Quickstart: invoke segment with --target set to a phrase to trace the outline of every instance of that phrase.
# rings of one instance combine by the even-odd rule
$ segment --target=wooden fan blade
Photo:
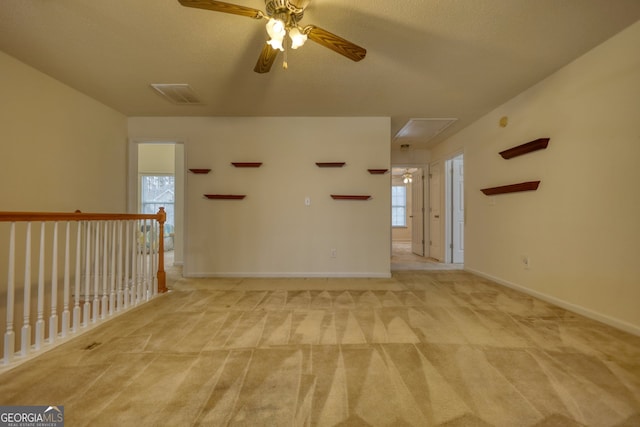
[[[266,42],[256,64],[253,70],[258,73],[265,73],[269,72],[278,54],[279,50],[278,49],[274,49],[268,44]]]
[[[305,27],[305,32],[311,40],[340,54],[354,61],[361,61],[366,55],[366,49],[359,46],[325,30],[313,25]]]
[[[180,4],[186,7],[198,8],[202,9],[215,11],[239,15],[257,19],[263,18],[264,14],[260,10],[243,6],[223,2],[214,0],[178,0]]]

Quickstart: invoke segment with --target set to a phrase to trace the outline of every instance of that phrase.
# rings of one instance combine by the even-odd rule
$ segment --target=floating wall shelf
[[[367,200],[371,199],[371,195],[338,195],[332,194],[331,197],[335,200]]]
[[[246,195],[242,195],[224,194],[205,194],[204,196],[208,199],[212,199],[233,200],[239,200],[243,199],[247,196]]]
[[[260,162],[232,162],[231,164],[236,167],[243,168],[256,168],[261,166],[263,164]]]
[[[212,170],[210,169],[202,169],[193,168],[189,169],[189,171],[195,174],[207,174]]]
[[[511,148],[503,151],[499,153],[504,159],[508,159],[539,150],[546,149],[548,145],[550,138],[540,138],[533,141]]]
[[[534,191],[538,188],[540,181],[531,181],[497,187],[481,189],[482,192],[486,195],[493,195],[509,193],[517,192],[530,191]]]
[[[371,174],[386,174],[388,171],[388,169],[368,169],[368,172]]]
[[[342,167],[347,163],[343,162],[316,162],[316,165],[319,167]]]

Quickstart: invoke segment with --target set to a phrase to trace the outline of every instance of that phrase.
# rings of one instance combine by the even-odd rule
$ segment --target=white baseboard
[[[479,271],[465,267],[464,270],[502,285],[519,291],[532,296],[553,304],[565,309],[616,328],[640,337],[640,326],[634,325],[619,319],[614,318],[594,311],[584,307],[525,287]]]
[[[217,272],[215,273],[183,273],[184,277],[193,278],[391,278],[391,273],[344,272],[285,272],[261,272],[257,273],[225,272]]]

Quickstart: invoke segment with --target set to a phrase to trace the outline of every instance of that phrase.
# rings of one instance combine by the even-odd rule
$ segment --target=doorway
[[[445,162],[446,177],[445,181],[446,229],[446,246],[445,262],[449,263],[460,264],[464,263],[464,230],[465,222],[464,199],[464,161],[463,154],[459,154]]]
[[[133,141],[131,144],[129,169],[130,173],[129,186],[129,212],[142,213],[156,213],[160,205],[164,207],[167,214],[164,230],[164,243],[166,252],[165,257],[167,265],[183,265],[183,252],[184,160],[184,147],[181,143],[158,141]]]
[[[392,263],[397,263],[401,261],[421,262],[425,257],[424,196],[424,173],[422,167],[393,167],[392,169],[391,189],[392,203],[391,209],[392,213]]]

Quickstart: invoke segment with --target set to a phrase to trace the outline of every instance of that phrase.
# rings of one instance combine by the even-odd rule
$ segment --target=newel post
[[[157,276],[158,282],[158,293],[164,293],[168,291],[168,289],[166,286],[166,274],[164,268],[164,224],[166,220],[166,213],[164,207],[160,207],[158,213],[157,212],[158,218],[159,227],[158,266]]]

